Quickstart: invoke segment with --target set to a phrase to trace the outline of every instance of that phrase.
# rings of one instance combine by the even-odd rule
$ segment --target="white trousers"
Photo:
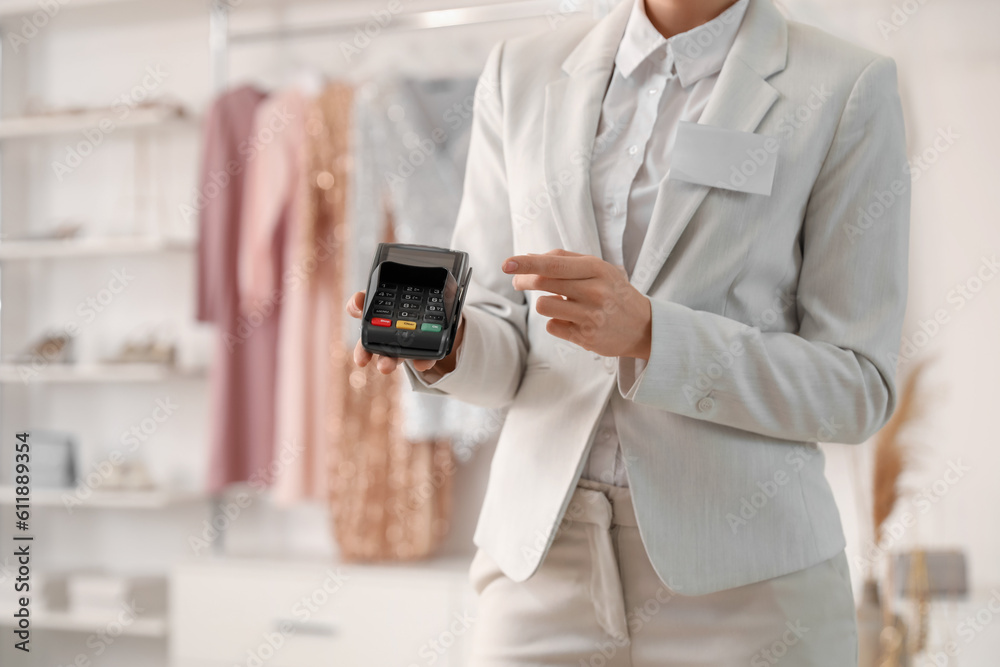
[[[651,566],[639,534],[628,488],[581,479],[553,544],[536,574],[519,584],[507,578],[485,552],[477,550],[468,575],[479,597],[473,644],[472,667],[558,666],[573,667],[669,667],[722,666],[855,667],[857,663],[857,636],[854,604],[846,557],[843,552],[815,566],[765,581],[705,595],[686,596],[664,584]]]

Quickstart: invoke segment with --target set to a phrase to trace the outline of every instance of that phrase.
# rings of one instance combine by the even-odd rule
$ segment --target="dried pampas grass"
[[[925,360],[916,364],[904,382],[894,414],[876,436],[874,459],[873,490],[873,524],[875,544],[880,544],[883,524],[892,512],[901,494],[900,478],[912,462],[915,446],[905,435],[906,428],[924,415],[924,397],[918,386],[929,362]]]

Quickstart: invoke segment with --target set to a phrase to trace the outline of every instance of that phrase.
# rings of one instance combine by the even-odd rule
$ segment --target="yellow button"
[[[416,323],[412,321],[397,320],[395,324],[396,328],[410,330],[414,330],[416,327]]]

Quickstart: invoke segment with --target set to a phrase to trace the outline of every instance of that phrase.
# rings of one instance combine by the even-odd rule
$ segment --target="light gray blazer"
[[[518,582],[534,574],[564,516],[599,417],[610,400],[618,427],[642,539],[659,577],[680,594],[705,594],[778,576],[827,560],[846,546],[818,442],[862,443],[886,422],[896,404],[895,363],[906,299],[910,179],[906,167],[904,128],[893,62],[783,17],[769,0],[752,0],[700,123],[773,137],[780,143],[771,195],[752,194],[664,179],[631,281],[652,303],[652,354],[644,371],[634,378],[634,360],[605,359],[549,335],[533,304],[540,294],[515,291],[500,264],[509,255],[558,249],[601,255],[587,177],[603,96],[631,4],[624,0],[603,19],[585,26],[566,23],[545,34],[509,40],[494,47],[479,83],[466,178],[453,246],[471,253],[475,281],[465,312],[467,328],[456,371],[430,385],[406,367],[415,390],[445,392],[477,405],[510,408],[497,447],[474,541]]]

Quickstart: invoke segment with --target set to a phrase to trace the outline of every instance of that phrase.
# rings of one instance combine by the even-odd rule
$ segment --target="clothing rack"
[[[616,0],[514,0],[506,2],[396,13],[385,25],[379,25],[379,33],[390,31],[412,31],[483,24],[510,20],[587,14],[599,16],[607,12]],[[375,20],[371,13],[324,23],[235,32],[229,30],[229,2],[225,0],[212,0],[210,16],[209,44],[212,66],[213,87],[219,92],[226,87],[228,53],[233,46],[286,40],[296,38],[309,38],[362,31]]]
[[[604,16],[619,0],[513,0],[506,2],[396,13],[385,25],[380,25],[379,33],[426,30],[448,27],[476,25],[512,20],[549,17],[562,18],[573,15]],[[228,87],[228,57],[232,47],[302,38],[306,39],[336,34],[349,34],[359,29],[363,31],[374,19],[370,11],[360,16],[322,23],[236,32],[230,31],[229,16],[231,0],[211,0],[209,11],[209,47],[212,87],[218,95]],[[221,514],[224,498],[220,496],[212,499],[212,518]],[[214,553],[225,554],[224,533],[213,543]]]

